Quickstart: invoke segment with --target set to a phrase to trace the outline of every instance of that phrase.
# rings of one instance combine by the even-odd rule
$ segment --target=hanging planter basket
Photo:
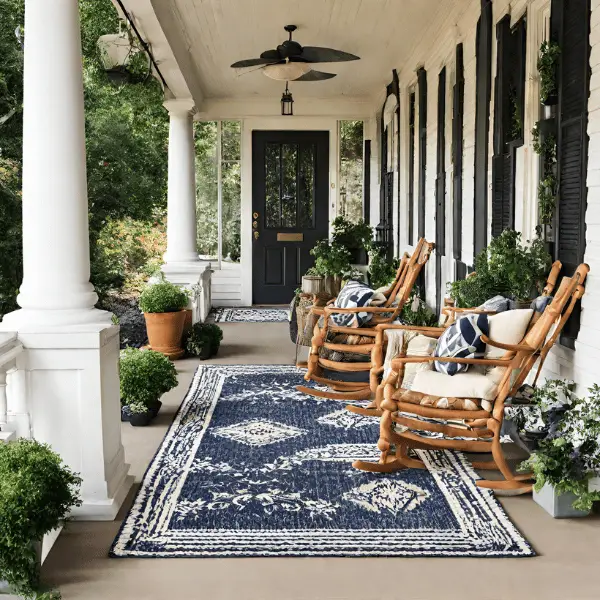
[[[110,81],[117,85],[142,81],[150,74],[150,65],[149,58],[140,48],[133,44],[127,32],[100,36],[97,43],[100,55],[100,59]]]

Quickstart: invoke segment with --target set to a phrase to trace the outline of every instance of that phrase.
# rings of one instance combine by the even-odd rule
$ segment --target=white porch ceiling
[[[316,69],[337,73],[338,77],[322,82],[289,83],[295,98],[303,97],[333,99],[344,97],[348,99],[365,100],[377,96],[391,79],[391,69],[401,68],[413,49],[435,25],[455,0],[152,0],[153,7],[178,61],[188,64],[184,74],[191,90],[198,89],[190,79],[196,79],[204,99],[255,100],[279,97],[285,84],[266,78],[260,70],[242,75],[229,67],[235,61],[259,56],[262,51],[275,47],[287,37],[283,25],[295,23],[298,27],[293,38],[303,45],[331,47],[361,56],[361,61],[315,65]]]

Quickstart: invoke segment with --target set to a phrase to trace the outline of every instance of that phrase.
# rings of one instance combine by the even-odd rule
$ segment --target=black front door
[[[328,199],[329,133],[321,131],[253,131],[253,215],[252,224],[253,248],[253,304],[286,304],[290,302],[296,288],[300,287],[302,275],[313,265],[314,260],[309,252],[318,240],[328,237]]]

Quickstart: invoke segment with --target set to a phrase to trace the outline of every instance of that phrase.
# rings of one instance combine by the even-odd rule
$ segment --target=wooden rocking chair
[[[424,327],[389,324],[376,325],[377,334],[371,356],[371,366],[370,377],[371,389],[375,391],[375,399],[366,407],[354,405],[348,405],[346,410],[365,416],[380,417],[383,413],[381,406],[384,396],[384,389],[385,383],[382,379],[384,372],[384,359],[387,342],[387,330],[402,330],[432,338],[439,338],[443,332],[461,316],[465,314],[484,314],[493,315],[496,311],[485,310],[478,308],[459,308],[452,305],[446,305],[442,310],[442,324],[438,327]],[[555,288],[563,264],[558,260],[553,263],[542,293],[543,296],[550,296]]]
[[[564,277],[552,301],[535,321],[519,344],[504,344],[482,336],[482,340],[490,346],[505,350],[504,355],[499,359],[423,357],[402,356],[392,360],[392,371],[385,382],[378,447],[381,452],[380,460],[377,464],[358,460],[352,465],[358,469],[373,472],[390,472],[406,468],[426,468],[418,458],[409,455],[410,449],[452,449],[472,453],[492,453],[492,460],[472,462],[475,469],[499,471],[504,478],[499,480],[478,479],[477,486],[498,490],[509,490],[513,493],[526,493],[532,490],[531,474],[514,474],[506,461],[500,441],[505,399],[517,392],[538,361],[538,369],[533,385],[535,385],[546,356],[553,346],[577,303],[584,294],[583,284],[589,270],[587,264],[580,264],[572,277]],[[408,392],[398,386],[405,363],[428,362],[435,361],[505,368],[494,399],[487,407],[473,398],[444,398],[428,395],[426,407],[419,403],[418,392]],[[431,407],[440,400],[464,406],[460,409]],[[442,438],[429,438],[419,435],[419,431],[441,433]],[[475,409],[465,409],[467,401],[479,403]],[[396,424],[402,427],[402,431],[396,431]],[[460,377],[459,373],[452,378]]]
[[[419,274],[428,260],[435,245],[420,239],[411,257],[405,256],[397,272],[396,280],[386,292],[386,302],[380,307],[338,308],[330,304],[322,308],[313,308],[314,316],[323,318],[322,327],[317,320],[314,329],[311,350],[309,355],[305,380],[324,384],[330,387],[332,391],[322,391],[299,385],[298,390],[313,396],[330,399],[349,400],[369,399],[373,391],[369,382],[341,381],[322,377],[324,369],[340,372],[370,372],[371,368],[370,354],[374,346],[373,340],[377,335],[376,325],[390,323],[397,319],[409,297]],[[334,314],[354,314],[368,311],[374,315],[367,326],[358,328],[337,326],[332,324],[330,318]],[[339,352],[370,356],[368,362],[348,362],[331,360],[319,356],[322,349]],[[373,341],[366,343],[339,343],[327,341],[330,334],[340,334],[362,338],[371,338]]]

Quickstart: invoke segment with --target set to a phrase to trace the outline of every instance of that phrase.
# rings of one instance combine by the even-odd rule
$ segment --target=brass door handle
[[[258,231],[254,231],[254,239],[256,240],[258,239],[260,234],[259,233]]]

